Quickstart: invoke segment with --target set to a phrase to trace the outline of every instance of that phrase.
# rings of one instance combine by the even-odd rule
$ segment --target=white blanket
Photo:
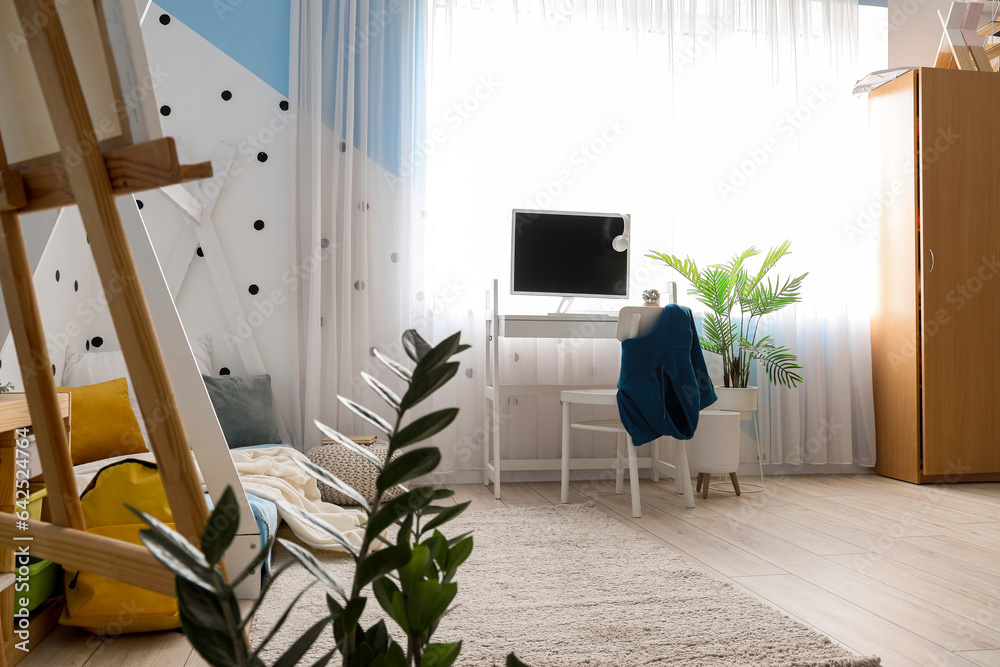
[[[232,450],[231,453],[245,491],[273,501],[281,500],[300,508],[340,530],[356,546],[361,547],[366,517],[360,510],[346,509],[330,503],[323,502],[316,480],[294,463],[295,459],[308,460],[306,456],[294,448],[277,446],[248,450]],[[279,503],[278,512],[300,540],[316,549],[345,552],[344,548],[336,541],[284,511]],[[128,458],[132,458],[156,462],[151,452],[117,457],[80,465],[74,468],[78,489],[81,493],[100,469],[111,463]]]
[[[362,543],[366,518],[360,510],[349,510],[321,500],[321,496],[316,480],[295,463],[295,459],[309,460],[303,453],[289,447],[271,447],[249,450],[233,450],[231,453],[245,491],[275,501],[281,500],[304,510],[314,517],[329,524],[346,535],[354,546],[359,547]],[[278,512],[300,540],[312,547],[325,550],[345,551],[341,545],[330,537],[286,512],[279,503]]]

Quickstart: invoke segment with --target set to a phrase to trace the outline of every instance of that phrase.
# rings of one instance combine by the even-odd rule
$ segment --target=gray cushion
[[[247,377],[202,375],[229,448],[255,445],[280,443],[280,437],[272,406],[271,380],[269,375],[258,375]]]

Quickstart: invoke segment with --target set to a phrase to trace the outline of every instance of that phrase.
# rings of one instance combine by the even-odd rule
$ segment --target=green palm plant
[[[702,347],[723,357],[724,382],[726,387],[747,387],[752,363],[758,360],[764,368],[770,381],[791,388],[802,382],[796,357],[784,345],[778,345],[770,334],[757,337],[760,318],[801,300],[801,285],[808,273],[782,280],[779,276],[767,277],[780,259],[790,253],[790,240],[769,250],[756,273],[747,266],[747,260],[762,253],[754,246],[733,256],[728,262],[710,265],[702,269],[689,257],[681,259],[676,256],[652,251],[645,256],[664,262],[691,283],[688,292],[709,310],[704,314]]]

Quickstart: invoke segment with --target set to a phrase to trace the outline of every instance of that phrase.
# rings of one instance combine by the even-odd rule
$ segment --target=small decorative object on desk
[[[12,382],[7,382],[7,383],[0,385],[0,393],[12,392],[14,390],[14,386]]]
[[[648,289],[643,292],[642,296],[645,306],[658,306],[659,302],[660,294],[658,290],[654,289]]]

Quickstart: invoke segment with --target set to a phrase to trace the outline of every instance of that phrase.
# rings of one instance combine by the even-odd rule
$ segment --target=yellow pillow
[[[102,383],[78,387],[58,388],[58,390],[71,392],[71,447],[73,464],[77,465],[111,457],[138,453],[147,451],[136,416],[131,407],[126,378],[121,378]]]

